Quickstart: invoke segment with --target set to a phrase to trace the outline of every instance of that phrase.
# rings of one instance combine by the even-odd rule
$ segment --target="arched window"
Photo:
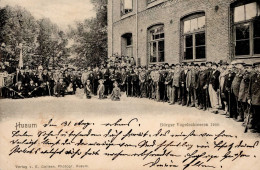
[[[123,35],[122,34],[121,47],[122,47],[121,50],[121,54],[124,56],[133,57],[133,44],[132,33],[127,33]]]
[[[148,33],[149,55],[149,59],[150,63],[154,63],[163,62],[165,61],[165,57],[164,46],[165,48],[164,41],[164,25],[156,25],[158,26],[154,26],[148,29]]]
[[[247,3],[243,2],[238,2],[234,4],[232,4],[233,18],[232,16],[233,24],[233,33],[234,55],[237,57],[244,57],[259,56],[260,54],[260,24],[259,20],[260,16],[260,3],[255,1],[247,1]]]
[[[182,44],[182,52],[183,60],[188,60],[192,61],[199,60],[205,60],[206,58],[206,47],[205,28],[206,25],[205,20],[205,13],[195,13],[197,14],[190,15],[186,17],[181,20],[181,30],[182,34],[181,38]]]

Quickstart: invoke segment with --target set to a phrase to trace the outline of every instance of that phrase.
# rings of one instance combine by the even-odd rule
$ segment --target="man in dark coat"
[[[243,66],[244,62],[239,60],[234,63],[234,64],[236,68],[236,72],[235,72],[236,74],[232,83],[231,90],[232,93],[234,94],[237,108],[236,112],[234,112],[235,114],[233,118],[237,120],[237,121],[241,121],[243,120],[239,118],[238,115],[242,115],[242,107],[241,103],[238,99],[239,95],[240,85],[243,78],[244,71],[244,67]]]
[[[43,89],[43,93],[44,97],[46,95],[51,95],[50,90],[51,92],[50,85],[50,77],[46,68],[43,72],[42,77],[42,84],[41,84]]]
[[[166,96],[167,89],[165,84],[165,80],[167,76],[168,72],[166,72],[166,68],[163,66],[162,65],[160,72],[160,76],[158,84],[159,82],[160,101],[166,102],[167,100],[167,94]]]
[[[242,80],[240,84],[238,100],[240,102],[241,106],[241,111],[238,116],[238,118],[237,120],[242,122],[243,120],[244,122],[245,113],[248,112],[248,104],[247,102],[249,98],[249,87],[250,81],[252,74],[252,65],[244,64],[245,69]]]
[[[102,70],[102,78],[104,81],[105,90],[104,95],[107,96],[108,95],[109,85],[109,78],[110,72],[109,74],[109,69],[104,66],[104,68]]]
[[[196,87],[198,76],[197,72],[194,67],[194,65],[193,61],[190,65],[190,67],[186,77],[186,86],[188,94],[187,97],[187,106],[195,107],[196,106],[197,108],[198,104],[196,91]]]
[[[139,75],[140,89],[140,97],[147,97],[146,94],[147,94],[146,87],[146,80],[147,72],[144,66],[140,71]]]
[[[186,105],[187,103],[187,92],[186,83],[186,79],[188,71],[188,68],[187,63],[183,63],[182,66],[183,68],[180,74],[180,84],[181,96],[181,100],[182,106]]]
[[[229,65],[227,69],[227,75],[226,73],[223,87],[223,91],[225,95],[226,101],[227,99],[228,113],[226,115],[227,118],[233,118],[233,117],[235,114],[236,110],[236,106],[235,97],[233,93],[231,92],[231,88],[233,80],[236,74],[232,65]]]
[[[121,70],[121,75],[120,73],[121,77],[120,80],[121,78],[121,85],[120,83],[121,90],[122,92],[126,92],[126,85],[127,73],[124,67],[122,67]]]
[[[71,76],[68,71],[67,69],[64,74],[64,78],[63,81],[65,82],[67,87],[70,85],[71,81]]]
[[[93,74],[93,87],[92,85],[94,95],[97,95],[97,89],[99,84],[99,80],[102,78],[102,74],[101,71],[100,71],[98,66],[94,69]]]
[[[170,104],[175,104],[176,100],[178,103],[179,104],[181,104],[180,85],[180,79],[181,71],[182,71],[179,63],[177,63],[175,67],[174,73],[173,76],[172,84],[173,92],[172,90],[173,96],[173,103]]]
[[[113,89],[113,84],[115,80],[115,71],[114,67],[110,67],[109,72],[109,77],[108,86],[109,86],[108,90],[108,94],[111,94]]]
[[[126,93],[127,97],[131,97],[132,93],[131,92],[132,87],[131,89],[132,83],[131,85],[132,81],[132,76],[131,78],[132,71],[131,67],[127,67],[126,70]]]
[[[251,106],[251,118],[249,122],[249,127],[247,128],[251,129],[251,132],[260,132],[260,62],[258,62],[254,64],[256,68],[256,72],[252,75],[250,79],[249,94],[249,98],[248,102]]]
[[[172,80],[173,78],[175,65],[173,64],[172,64],[169,70],[165,80],[165,84],[167,89],[167,93],[168,103],[170,103],[172,106],[173,101],[173,97],[172,90],[173,92],[172,85]]]
[[[208,103],[207,93],[208,83],[207,85],[208,81],[208,77],[209,77],[208,75],[209,73],[206,67],[205,63],[201,63],[200,68],[200,72],[198,76],[199,93],[199,97],[198,97],[200,101],[199,100],[200,106],[199,110],[200,109],[203,109],[205,111],[208,107],[207,103]]]
[[[146,85],[147,97],[150,99],[152,99],[152,92],[153,88],[151,87],[153,87],[153,83],[151,75],[152,70],[155,69],[153,65],[150,65],[147,72],[146,79]]]
[[[14,85],[18,83],[19,81],[23,82],[24,80],[23,81],[24,78],[21,73],[19,68],[17,68],[16,71],[16,73],[14,73],[13,82]]]
[[[219,102],[218,98],[219,88],[219,79],[220,73],[217,68],[219,66],[215,63],[213,63],[212,66],[212,71],[210,72],[209,79],[209,88],[208,86],[210,101],[212,109],[213,114],[214,113],[218,113],[219,103],[217,102]]]
[[[64,97],[66,88],[67,88],[66,85],[66,83],[64,82],[62,77],[60,77],[58,82],[57,83],[54,88],[54,93],[56,97]]]
[[[131,76],[132,76],[132,83],[133,87],[132,91],[133,93],[133,97],[140,97],[140,92],[139,77],[139,72],[137,68],[135,68],[134,71]]]

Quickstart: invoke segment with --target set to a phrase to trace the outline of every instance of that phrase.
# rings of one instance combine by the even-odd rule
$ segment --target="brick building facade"
[[[176,63],[185,61],[190,62],[192,61],[197,62],[212,61],[219,62],[220,60],[229,61],[236,59],[242,59],[249,63],[258,60],[260,56],[260,37],[259,33],[260,27],[259,21],[260,11],[260,5],[259,0],[108,0],[108,57],[115,53],[126,56],[133,56],[139,65],[144,65],[160,63]]]

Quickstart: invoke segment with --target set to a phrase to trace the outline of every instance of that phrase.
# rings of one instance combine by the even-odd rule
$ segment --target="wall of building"
[[[230,21],[230,4],[232,0],[167,0],[163,4],[162,1],[154,6],[147,6],[146,0],[138,0],[138,42],[136,35],[136,10],[135,5],[133,12],[125,16],[121,17],[120,12],[120,0],[113,0],[113,21],[113,30],[108,33],[110,40],[111,38],[110,44],[113,38],[113,50],[109,50],[109,57],[113,53],[117,53],[121,54],[121,37],[124,33],[131,32],[133,35],[133,45],[134,55],[136,58],[135,52],[138,50],[138,55],[141,59],[141,65],[149,64],[148,59],[148,43],[147,30],[150,26],[158,24],[164,24],[165,36],[165,62],[172,63],[177,63],[182,61],[182,55],[180,36],[181,38],[181,18],[190,14],[200,11],[205,12],[206,20],[206,61],[215,61],[217,62],[221,60],[227,61],[231,61],[231,56]],[[138,43],[138,49],[137,47],[137,41]],[[134,0],[134,5],[136,1]],[[112,0],[109,2],[112,3]]]

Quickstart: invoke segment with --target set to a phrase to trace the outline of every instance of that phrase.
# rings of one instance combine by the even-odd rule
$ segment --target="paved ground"
[[[238,142],[241,140],[245,141],[249,144],[259,139],[260,134],[243,133],[244,129],[242,123],[238,123],[231,119],[227,119],[222,115],[216,115],[207,111],[202,111],[195,108],[189,108],[178,105],[170,105],[167,103],[157,102],[148,99],[132,98],[128,98],[123,94],[121,101],[113,102],[110,99],[100,100],[95,97],[90,100],[82,98],[82,95],[76,95],[74,96],[67,96],[63,98],[47,97],[28,99],[20,99],[16,100],[8,99],[4,99],[0,100],[0,132],[2,136],[0,143],[2,143],[2,153],[0,156],[0,162],[3,161],[6,165],[11,166],[7,169],[15,169],[12,164],[19,165],[50,165],[50,159],[47,157],[37,157],[31,156],[25,157],[22,155],[15,155],[11,158],[4,155],[9,155],[10,143],[10,135],[15,128],[16,122],[27,123],[34,123],[41,124],[46,123],[51,118],[58,122],[67,120],[78,121],[95,122],[95,124],[109,123],[113,123],[122,118],[124,123],[134,118],[138,118],[138,123],[140,123],[140,127],[137,125],[133,128],[135,132],[148,130],[155,133],[161,128],[165,131],[169,130],[174,134],[189,133],[195,129],[198,134],[203,133],[218,134],[224,130],[229,134],[236,137],[229,141],[229,139],[224,139],[228,142]],[[106,157],[100,157],[102,163],[105,161],[108,167],[115,167],[109,169],[126,169],[127,164],[131,165],[131,169],[141,169],[143,164],[148,162],[148,160],[143,162],[142,159],[127,159],[121,158],[116,161],[112,161]],[[243,169],[241,165],[249,165],[248,169],[255,169],[259,165],[258,157],[253,157],[249,159],[241,159],[234,163],[229,161],[222,164],[217,163],[218,169]],[[76,159],[78,165],[87,165],[92,168],[103,169],[102,164],[95,164],[97,157],[89,157],[86,159]],[[184,127],[180,126],[170,127],[162,127],[160,123],[167,124],[179,124],[192,123],[209,124],[209,127]],[[70,159],[70,157],[63,157],[61,160],[58,156],[51,160],[55,166],[62,164],[75,165],[75,159]],[[201,138],[189,138],[186,142],[191,142],[195,144],[202,144],[209,143],[213,146],[213,139]],[[216,149],[211,148],[205,151],[212,154],[216,153],[224,155],[227,149],[223,149],[217,152]],[[179,153],[184,154],[189,151],[182,148],[174,148],[174,153]],[[260,155],[258,150],[244,150],[252,155]],[[100,131],[103,133],[107,131],[106,127],[100,127],[93,131]],[[129,138],[133,143],[144,139],[136,138]],[[157,140],[162,142],[167,139],[162,136]],[[119,152],[122,148],[115,148],[115,152]],[[161,162],[167,162],[167,158],[163,158]],[[174,161],[182,161],[180,158]],[[215,126],[210,126],[212,122]],[[225,168],[219,168],[221,165]],[[125,150],[129,152],[133,150]],[[32,158],[35,161],[31,162]],[[195,168],[189,168],[192,170]]]
[[[154,124],[167,123],[215,123],[219,124],[211,129],[213,130],[224,129],[233,133],[239,134],[244,137],[253,137],[260,136],[259,134],[243,133],[244,128],[241,124],[234,121],[234,120],[225,118],[223,115],[216,115],[207,111],[202,111],[195,108],[189,108],[176,105],[168,105],[168,103],[157,102],[148,99],[128,98],[124,95],[122,96],[121,101],[113,102],[109,99],[101,100],[94,96],[91,100],[82,98],[82,95],[76,95],[72,96],[65,96],[64,98],[48,97],[44,97],[28,99],[0,99],[0,111],[2,120],[15,118],[19,121],[19,118],[46,118],[56,116],[69,118],[78,115],[79,118],[93,118],[106,117],[110,118],[129,117],[137,117],[144,120],[153,120]]]

